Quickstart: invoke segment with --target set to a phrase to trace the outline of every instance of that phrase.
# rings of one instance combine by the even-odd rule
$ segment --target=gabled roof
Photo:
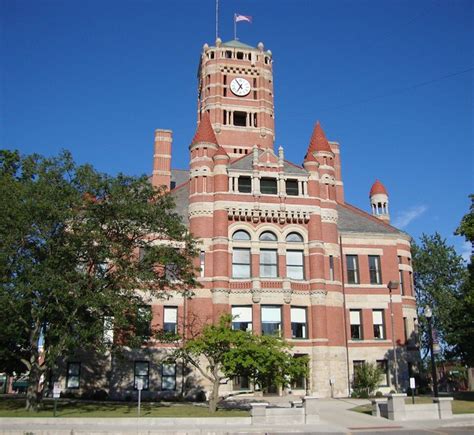
[[[243,157],[238,159],[231,163],[229,167],[232,169],[243,170],[247,170],[249,171],[253,170],[253,152]],[[285,173],[292,174],[307,175],[307,171],[299,166],[285,160],[284,163],[283,169]],[[266,151],[259,148],[258,153],[259,151],[259,157]]]
[[[194,144],[200,142],[205,142],[214,144],[218,144],[210,119],[210,116],[208,112],[205,112],[202,117],[195,134],[191,144]]]
[[[370,197],[376,194],[384,194],[388,196],[387,190],[386,189],[384,185],[377,179],[372,186],[370,191],[369,196]]]
[[[221,44],[221,46],[225,47],[234,48],[251,49],[253,49],[255,50],[256,48],[244,43],[234,39],[227,42]]]

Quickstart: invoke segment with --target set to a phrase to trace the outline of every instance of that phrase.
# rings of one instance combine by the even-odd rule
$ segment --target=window
[[[243,52],[237,52],[236,55],[237,59],[238,59],[242,60],[244,57],[244,56]]]
[[[225,57],[228,58],[232,58],[232,51],[228,50],[226,51],[225,52]]]
[[[373,284],[381,284],[382,282],[381,275],[380,256],[373,255],[369,255],[368,257],[369,263],[369,267],[370,283]]]
[[[385,360],[377,360],[376,363],[378,367],[382,370],[383,376],[379,385],[380,386],[385,387],[389,386],[389,378],[388,365],[388,361],[384,359]]]
[[[350,310],[350,319],[351,335],[351,339],[354,340],[362,340],[362,333],[361,314],[361,310]]]
[[[250,389],[250,385],[249,378],[248,376],[234,376],[232,380],[233,390],[246,390]]]
[[[232,306],[232,329],[237,330],[248,331],[252,331],[252,306]]]
[[[292,338],[307,338],[307,327],[306,312],[306,308],[302,307],[291,307],[291,320]]]
[[[140,379],[143,383],[143,390],[148,390],[149,388],[149,362],[147,361],[135,361],[134,368],[134,389],[137,389],[138,382]]]
[[[408,342],[409,335],[408,332],[408,321],[407,317],[403,317],[404,331],[405,344],[406,343]]]
[[[305,376],[298,376],[300,377],[293,378],[291,384],[291,388],[294,389],[306,390],[306,380]],[[293,355],[293,358],[297,359],[298,358],[307,357],[307,355],[301,354],[297,354]]]
[[[262,306],[261,311],[262,335],[268,335],[279,334],[281,327],[281,306]]]
[[[173,333],[177,333],[177,311],[178,311],[177,307],[166,307],[165,305],[164,310],[164,319],[163,330],[166,332]]]
[[[304,256],[303,251],[291,250],[286,251],[286,274],[288,278],[298,280],[304,280]]]
[[[277,238],[275,234],[274,233],[269,231],[266,231],[262,233],[259,238],[260,241],[277,241]]]
[[[354,382],[356,382],[359,368],[363,366],[365,364],[365,360],[353,360],[353,372]]]
[[[250,255],[250,249],[246,248],[234,248],[232,255],[232,274],[233,278],[250,278],[251,274]]]
[[[409,294],[412,295],[413,293],[413,287],[412,289],[413,283],[413,275],[411,271],[409,273],[408,287],[409,285]]]
[[[398,256],[398,263],[400,264],[404,263],[402,261],[402,257],[400,256]]]
[[[69,362],[67,365],[67,371],[66,388],[71,389],[75,389],[79,388],[80,382],[80,377],[81,363],[79,362]]]
[[[384,339],[385,337],[384,322],[384,311],[382,310],[373,310],[372,315],[373,313],[373,322],[374,338],[377,339]]]
[[[301,243],[303,242],[303,238],[299,233],[293,232],[289,234],[288,234],[286,238],[286,242],[295,243]]]
[[[404,278],[404,274],[402,270],[399,270],[399,283],[402,296],[403,295],[405,295],[405,289]]]
[[[174,391],[176,388],[176,363],[163,363],[161,366],[161,389],[165,391]]]
[[[297,180],[289,179],[287,180],[286,181],[286,194],[290,196],[296,196],[299,194],[298,187],[298,182]]]
[[[251,177],[247,176],[239,176],[238,179],[238,191],[242,193],[251,193]]]
[[[277,181],[275,178],[268,178],[262,177],[260,183],[260,190],[262,194],[278,194]]]
[[[247,112],[235,111],[233,115],[234,125],[237,126],[241,126],[245,127],[247,122]]]
[[[262,249],[260,252],[260,277],[265,278],[273,278],[278,276],[278,269],[277,250]]]
[[[347,279],[349,284],[358,284],[359,282],[358,260],[358,256],[356,255],[346,255],[347,271]]]
[[[199,255],[200,261],[200,277],[204,277],[205,275],[205,251],[200,251],[200,257]]]
[[[114,317],[112,316],[104,316],[104,319],[103,328],[104,326],[103,335],[104,344],[109,345],[113,344],[114,336]]]
[[[232,240],[239,241],[246,241],[250,240],[250,236],[249,233],[243,230],[239,230],[233,233]]]
[[[333,281],[334,281],[335,277],[334,264],[334,256],[330,255],[329,258],[329,264],[330,280]]]
[[[147,306],[142,306],[138,307],[135,322],[135,333],[137,337],[141,337],[143,341],[147,339],[151,336],[151,327],[152,313],[151,306],[145,305]]]

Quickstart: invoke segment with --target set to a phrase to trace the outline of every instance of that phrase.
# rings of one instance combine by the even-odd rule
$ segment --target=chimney
[[[155,130],[154,151],[153,165],[152,184],[155,187],[165,186],[167,190],[170,190],[171,176],[171,158],[172,136],[172,130],[157,129]]]

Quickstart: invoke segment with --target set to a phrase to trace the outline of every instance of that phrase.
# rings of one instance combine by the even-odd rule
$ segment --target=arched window
[[[241,240],[246,241],[250,240],[250,236],[249,233],[243,230],[237,230],[237,231],[233,233],[232,240],[240,241]]]
[[[275,234],[274,233],[269,231],[266,231],[262,233],[259,238],[260,241],[277,241],[277,238]]]
[[[299,233],[293,232],[291,233],[289,233],[286,238],[286,242],[303,242],[303,238]]]

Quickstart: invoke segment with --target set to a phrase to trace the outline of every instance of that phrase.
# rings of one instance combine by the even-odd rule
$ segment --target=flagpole
[[[237,29],[236,22],[236,15],[234,12],[234,40],[237,40],[237,36],[236,27]]]
[[[219,5],[219,0],[216,0],[216,41],[218,37],[218,29],[219,31],[218,25],[218,21]]]

